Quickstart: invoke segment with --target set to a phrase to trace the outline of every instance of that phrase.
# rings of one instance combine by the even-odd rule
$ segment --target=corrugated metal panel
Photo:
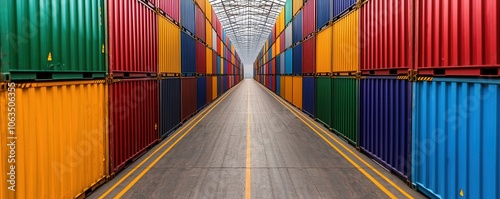
[[[134,0],[127,0],[123,1],[108,1],[108,31],[109,53],[109,72],[157,72],[158,68],[158,57],[157,26],[157,17],[155,13],[143,4]],[[129,13],[134,13],[137,15],[133,18],[129,17]],[[140,32],[135,30],[145,30]]]
[[[320,32],[316,37],[316,73],[327,73],[331,72],[332,67],[332,47],[333,27],[331,26],[326,29]]]
[[[302,1],[304,0],[293,0],[293,14],[296,15],[298,11],[302,8],[304,2]]]
[[[336,45],[333,45],[333,67],[332,72],[357,72],[359,69],[359,38],[358,34],[359,24],[359,11],[357,10],[336,22],[333,26],[333,43]]]
[[[281,91],[281,77],[278,75],[276,75],[276,80],[275,78],[276,82],[276,92],[274,92],[278,95],[280,95]]]
[[[157,126],[159,111],[158,103],[159,97],[159,86],[157,80],[153,79],[130,79],[126,80],[120,80],[114,83],[109,86],[110,110],[110,133],[109,137],[110,147],[110,169],[111,173],[116,173],[132,162],[149,147],[156,143],[159,138]]]
[[[300,109],[302,109],[302,89],[303,83],[302,76],[293,76],[293,97],[293,104]]]
[[[285,74],[292,74],[293,72],[293,50],[294,49],[290,48],[285,52]]]
[[[302,91],[303,107],[303,111],[312,116],[315,116],[315,103],[316,99],[315,90],[316,90],[315,83],[315,78],[311,76],[309,77],[304,76],[302,81],[303,81]]]
[[[208,74],[212,74],[213,72],[213,51],[211,49],[207,47],[206,50],[206,73]]]
[[[91,0],[82,2],[52,2],[50,6],[44,1],[38,3],[18,1],[4,1],[0,10],[3,16],[0,22],[0,39],[2,56],[0,62],[1,80],[68,79],[86,79],[88,75],[81,73],[92,73],[90,77],[104,77],[107,70],[104,53],[105,39],[104,2],[100,0]],[[52,72],[51,77],[36,76],[40,72]],[[58,23],[50,23],[54,19],[58,19]],[[64,5],[65,11],[60,10]]]
[[[175,21],[179,22],[180,1],[181,0],[156,0],[156,6],[160,8],[163,11],[169,16],[173,18]]]
[[[212,88],[213,86],[212,77],[208,77],[207,75],[206,80],[206,94],[205,101],[206,99],[206,104],[210,104],[208,103],[212,102],[213,98],[213,88]]]
[[[334,18],[340,16],[340,15],[345,13],[349,10],[353,8],[355,5],[357,0],[336,0],[332,2],[334,2],[333,9],[334,7],[333,14]]]
[[[303,50],[302,57],[302,63],[303,61],[302,68],[302,73],[315,73],[316,69],[316,37],[312,37],[302,43]]]
[[[281,45],[281,39],[279,38],[277,38],[274,47],[275,45],[275,57],[282,52]]]
[[[288,25],[291,21],[293,17],[293,0],[286,0],[285,5],[285,25]]]
[[[303,37],[302,36],[302,22],[303,24],[302,17],[302,12],[299,12],[295,17],[292,24],[293,24],[293,31],[292,29],[293,35],[293,44],[295,44],[301,41]]]
[[[283,6],[282,10],[281,10],[276,23],[280,26],[277,28],[278,32],[279,33],[283,32],[283,31],[285,28],[285,9]]]
[[[160,110],[160,117],[159,128],[160,138],[164,138],[170,134],[174,129],[176,127],[181,123],[181,85],[180,78],[170,78],[164,79],[159,81],[161,90],[160,95],[160,104],[159,102]]]
[[[302,60],[303,59],[302,44],[299,44],[293,48],[293,74],[302,74],[302,69],[303,65]]]
[[[196,5],[195,10],[195,23],[196,29],[195,27],[196,33],[196,37],[200,39],[205,42],[206,42],[206,21],[204,13]],[[203,1],[205,0],[201,0]]]
[[[181,35],[181,69],[182,73],[195,73],[196,71],[196,61],[197,63],[196,56],[196,43],[198,43],[195,39],[186,34],[186,33],[182,32]]]
[[[291,24],[285,29],[285,48],[291,47],[293,44],[293,23],[289,23]]]
[[[197,111],[197,82],[196,77],[184,77],[182,78],[181,79],[181,103],[182,107],[181,112],[181,120],[184,121],[187,119]]]
[[[219,95],[217,91],[218,91],[218,88],[217,77],[213,76],[215,77],[211,77],[212,81],[212,101],[216,99]]]
[[[202,9],[199,11],[203,11],[202,13],[204,14],[206,12],[206,8],[205,1],[207,0],[195,0],[196,4]]]
[[[413,55],[412,51],[413,47],[412,36],[413,27],[412,20],[412,0],[381,0],[377,1],[369,1],[361,7],[361,42],[363,46],[361,53],[361,70],[368,74],[378,74],[382,75],[395,74],[407,74],[408,70],[413,68],[412,59]],[[378,72],[375,70],[383,70]]]
[[[274,74],[281,74],[281,57],[278,55],[275,59],[275,67],[276,69]]]
[[[303,10],[303,36],[301,37],[305,38],[309,35],[313,34],[315,32],[316,28],[316,0],[308,0],[305,4]]]
[[[96,184],[103,184],[108,174],[108,127],[107,87],[103,80],[101,81],[84,81],[17,84],[15,90],[15,140],[10,138],[8,110],[9,96],[7,90],[0,92],[0,118],[1,152],[2,162],[0,170],[2,174],[0,193],[0,198],[74,198],[79,196]],[[8,189],[11,169],[8,160],[10,148],[7,144],[16,141],[15,148],[16,152],[15,167],[16,186],[14,192]]]
[[[412,179],[418,189],[431,198],[500,198],[499,162],[500,152],[500,130],[498,123],[500,116],[500,92],[499,81],[495,79],[472,79],[434,78],[433,82],[420,82],[414,83],[413,124],[413,156]]]
[[[333,17],[333,1],[331,0],[316,0],[316,29],[318,30],[324,26],[328,24],[328,23]]]
[[[285,84],[286,84],[285,80],[286,76],[281,76],[280,81],[280,91],[281,89],[280,96],[283,98],[285,98],[286,94]]]
[[[196,73],[203,74],[207,73],[206,72],[206,49],[205,45],[200,42],[197,41],[196,44]]]
[[[288,102],[292,103],[293,101],[293,77],[291,76],[286,76],[284,77],[285,81],[285,98]]]
[[[286,74],[286,66],[285,68],[286,62],[286,51],[280,55],[280,72],[281,70],[280,74]]]
[[[180,28],[162,16],[158,15],[158,21],[159,25],[158,30],[158,57],[159,73],[181,73],[181,57],[180,48],[181,50],[180,41]]]
[[[318,120],[325,124],[329,126],[331,126],[332,108],[332,87],[331,78],[327,76],[319,76],[316,80],[316,116]]]
[[[212,49],[217,50],[217,43],[218,39],[217,34],[215,30],[215,29],[212,28]]]
[[[211,25],[210,25],[208,20],[204,21],[206,22],[205,32],[206,36],[206,43],[209,48],[213,48],[213,40],[212,29]]]
[[[213,10],[212,6],[209,2],[209,0],[205,0],[205,13],[206,17],[209,22],[212,22],[212,14]],[[209,26],[208,24],[210,23],[207,23],[207,26]]]
[[[417,51],[416,64],[420,74],[473,76],[482,75],[499,75],[500,59],[500,40],[498,35],[500,35],[500,4],[498,1],[484,0],[477,0],[443,1],[435,2],[418,0],[416,7],[418,16],[416,17],[416,39]],[[447,69],[444,71],[433,69]],[[480,68],[486,69],[482,72]]]
[[[282,34],[281,33],[279,40],[280,38],[280,46],[281,52],[284,52],[286,48],[286,31],[283,31]]]
[[[360,105],[359,112],[360,116],[359,127],[360,137],[359,144],[362,150],[371,156],[377,161],[401,176],[408,179],[410,178],[411,160],[411,92],[411,83],[406,80],[399,80],[395,77],[385,77],[369,77],[360,81],[360,88],[359,95]]]
[[[337,76],[332,79],[332,124],[331,128],[342,136],[350,141],[352,145],[358,146],[358,81],[351,77],[343,77]]]
[[[198,77],[197,78],[197,110],[199,110],[205,106],[207,101],[206,102],[207,94],[207,82],[206,77],[202,76]]]
[[[191,0],[180,0],[181,10],[181,19],[180,21],[182,26],[187,29],[187,30],[193,34],[195,34],[195,5],[193,1]]]

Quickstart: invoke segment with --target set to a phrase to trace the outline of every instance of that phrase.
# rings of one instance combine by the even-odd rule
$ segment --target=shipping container
[[[313,36],[307,40],[302,43],[303,52],[302,55],[302,73],[311,74],[315,73],[316,69],[316,37]]]
[[[302,101],[303,110],[304,112],[313,117],[315,116],[315,101],[316,97],[315,90],[316,92],[315,85],[315,77],[311,76],[304,76],[302,82],[302,97],[303,103]]]
[[[325,125],[329,126],[331,125],[332,109],[332,87],[331,78],[327,76],[320,76],[316,78],[316,112],[315,110],[317,120],[324,124]]]
[[[167,15],[171,17],[174,21],[179,22],[180,0],[156,0],[156,7],[157,7]]]
[[[299,12],[295,17],[293,20],[292,26],[293,30],[292,29],[293,39],[293,44],[297,44],[298,42],[302,41],[303,35],[302,31],[303,25],[302,16],[302,12]]]
[[[197,81],[196,77],[182,77],[181,80],[181,103],[182,107],[181,112],[181,120],[184,121],[188,119],[194,114],[196,113],[197,109]]]
[[[212,50],[209,48],[207,46],[205,50],[206,54],[206,73],[209,74],[213,74],[213,62],[214,54]]]
[[[207,104],[207,99],[206,101],[207,95],[207,81],[205,76],[199,76],[201,77],[197,77],[197,110],[203,109],[206,104]]]
[[[334,18],[337,18],[351,10],[355,9],[355,7],[357,0],[334,0],[333,3],[334,1],[333,9],[334,7],[333,14]]]
[[[280,38],[280,46],[281,52],[284,52],[285,51],[287,47],[286,46],[286,28],[281,34],[279,40]]]
[[[212,20],[212,14],[213,10],[212,6],[209,1],[210,0],[205,0],[205,15],[207,19],[211,24]],[[208,26],[210,26],[208,22],[207,25]]]
[[[196,53],[197,43],[195,39],[188,35],[184,32],[182,32],[181,35],[181,72],[184,73],[196,73],[196,61],[197,63],[196,57]]]
[[[180,13],[181,15],[180,23],[181,21],[181,26],[191,33],[193,36],[196,32],[195,31],[195,23],[196,19],[195,14],[195,5],[193,1],[191,0],[180,0],[181,9]]]
[[[214,97],[213,96],[213,84],[212,77],[208,76],[206,78],[206,100],[205,98],[206,104],[208,104],[212,102]]]
[[[107,5],[108,23],[109,63],[109,72],[115,76],[122,76],[133,75],[125,73],[157,73],[158,69],[158,44],[157,17],[155,12],[145,5],[135,0],[125,0],[123,1],[108,1]],[[135,17],[129,17],[129,13],[135,13]]]
[[[286,90],[285,86],[286,82],[285,83],[286,76],[281,76],[280,79],[280,90],[281,90],[280,95],[284,100],[286,96]]]
[[[200,7],[198,8],[202,8],[199,10],[202,11],[203,16],[204,15],[206,11],[206,6],[205,4],[206,0],[195,0],[196,4]]]
[[[289,24],[291,21],[293,17],[293,0],[286,0],[285,5],[285,26]]]
[[[288,27],[285,30],[285,48],[289,48],[290,47],[294,44],[293,41],[293,23],[290,23]]]
[[[284,76],[285,82],[285,98],[288,102],[293,103],[293,76]]]
[[[412,38],[413,26],[412,4],[413,0],[375,0],[366,2],[361,8],[361,50],[361,70],[363,74],[376,75],[388,75],[407,74],[409,69],[413,69],[413,42]]]
[[[2,56],[0,62],[0,81],[17,80],[86,79],[105,77],[107,70],[105,59],[105,29],[106,23],[104,19],[104,2],[100,0],[91,0],[83,2],[55,2],[42,1],[38,3],[28,3],[20,1],[4,1],[0,10],[3,16],[0,22],[0,39]],[[54,19],[58,19],[60,23],[50,23]],[[65,6],[65,11],[59,8]]]
[[[196,41],[196,73],[201,74],[206,74],[206,66],[207,68],[206,59],[206,48],[204,44],[198,41]]]
[[[340,20],[333,24],[333,65],[332,72],[349,72],[356,73],[359,69],[359,38],[358,34],[359,24],[359,11],[357,10],[352,12],[345,17],[341,18]]]
[[[196,37],[204,42],[206,42],[206,19],[204,14],[200,8],[196,7],[195,8],[195,23],[196,29],[195,27],[196,34],[195,32]],[[201,0],[203,1],[205,0]]]
[[[331,127],[336,133],[340,135],[344,138],[348,140],[348,142],[355,146],[359,145],[358,144],[358,82],[354,77],[349,77],[335,76],[332,80],[332,122]]]
[[[280,55],[280,74],[286,74],[286,51]]]
[[[218,40],[217,34],[215,30],[215,29],[212,28],[212,44],[211,48],[215,50],[216,52],[217,50],[217,48],[218,44],[217,46],[218,42],[217,44]]]
[[[213,40],[212,29],[213,31],[212,27],[209,22],[207,18],[205,21],[206,25],[205,28],[206,40],[207,48],[208,46],[211,50],[213,47],[213,42],[212,38]]]
[[[308,0],[305,4],[303,8],[303,22],[302,26],[303,26],[302,32],[303,36],[301,37],[305,38],[310,35],[314,33],[315,33],[316,27],[316,0]]]
[[[332,48],[333,42],[332,44],[333,32],[333,28],[334,27],[330,26],[329,27],[318,33],[316,37],[316,73],[330,73],[332,69]]]
[[[274,92],[278,95],[282,94],[281,93],[281,76],[278,75],[277,74],[275,79],[276,81],[276,92]]]
[[[316,30],[320,30],[327,25],[333,17],[333,0],[316,0]]]
[[[158,142],[159,137],[158,128],[158,121],[159,109],[158,105],[159,95],[159,87],[157,79],[136,79],[116,80],[109,86],[110,135],[109,133],[110,159],[110,172],[115,174],[134,161],[150,147]]]
[[[303,83],[302,76],[294,76],[292,77],[293,79],[293,91],[292,96],[293,94],[293,99],[292,104],[294,104],[297,108],[302,109],[302,94],[303,88],[302,90]]]
[[[219,79],[215,76],[213,76],[212,78],[211,76],[212,82],[212,101],[219,97],[218,88],[218,84],[217,79]]]
[[[303,63],[303,59],[302,44],[299,44],[293,48],[293,70],[293,74],[302,74]]]
[[[412,179],[418,190],[422,192],[431,198],[500,198],[499,162],[500,152],[499,143],[500,131],[498,126],[499,116],[500,87],[498,79],[482,78],[435,78],[429,82],[415,82],[413,90],[413,146]]]
[[[293,72],[293,50],[292,48],[288,48],[290,49],[286,50],[285,55],[285,74],[292,74]]]
[[[359,98],[360,104],[359,111],[360,117],[359,126],[360,138],[359,143],[361,150],[378,162],[406,180],[410,180],[411,158],[411,105],[411,99],[412,91],[410,82],[406,80],[392,76],[374,76],[361,79],[359,89]]]
[[[108,174],[108,99],[107,86],[104,80],[90,81],[55,82],[45,83],[17,83],[15,87],[15,140],[9,138],[10,134],[8,126],[13,126],[8,119],[9,100],[7,90],[0,91],[0,112],[2,116],[0,120],[1,132],[0,147],[2,162],[0,170],[2,174],[0,193],[0,198],[38,198],[42,197],[51,198],[72,198],[85,197],[86,191],[92,190],[106,181]],[[15,164],[11,164],[7,161],[10,149],[8,145],[11,141],[16,141],[15,150]],[[15,165],[15,192],[8,189],[11,184],[6,180],[11,179],[9,174],[11,165]]]
[[[159,105],[160,107],[159,134],[160,138],[165,138],[179,126],[181,122],[181,85],[180,78],[177,77],[173,78],[169,78],[163,79],[159,81],[161,90],[160,95],[160,101]]]
[[[304,0],[293,0],[293,15],[296,16],[299,11],[302,7],[304,2],[302,1]]]
[[[442,76],[498,76],[500,65],[500,5],[499,1],[483,0],[471,1],[473,0],[443,1],[437,2],[418,0],[415,5],[416,9],[416,55],[416,66],[419,74]]]
[[[180,28],[162,16],[158,15],[158,62],[159,69],[157,70],[161,73],[181,73],[181,55],[180,48],[181,50],[180,32]]]

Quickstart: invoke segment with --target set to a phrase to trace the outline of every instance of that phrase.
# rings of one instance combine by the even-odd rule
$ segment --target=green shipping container
[[[35,80],[40,79],[44,80],[61,79],[81,79],[104,78],[106,73],[105,48],[105,9],[103,0],[87,0],[83,1],[65,0],[52,1],[48,0],[2,0],[0,4],[0,10],[2,14],[0,21],[0,47],[1,51],[0,70],[1,74],[0,80]]]
[[[318,120],[322,123],[330,127],[333,125],[331,125],[332,119],[331,121],[332,111],[332,87],[331,78],[329,77],[323,77],[319,76],[321,77],[317,77],[316,98],[316,114],[317,120]]]
[[[355,78],[349,77],[336,77],[332,79],[332,123],[331,128],[337,133],[348,140],[352,144],[357,147],[358,141],[358,82]]]

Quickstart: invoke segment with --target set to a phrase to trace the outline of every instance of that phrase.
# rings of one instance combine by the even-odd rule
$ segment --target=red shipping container
[[[490,75],[499,75],[500,61],[500,2],[496,0],[446,0],[442,1],[418,0],[416,6],[416,47],[417,51],[416,62],[417,69],[419,74],[438,75],[452,75],[467,76]]]
[[[203,74],[207,73],[206,72],[206,46],[200,42],[197,41],[196,44],[196,73]]]
[[[116,173],[132,162],[140,155],[157,142],[159,138],[159,133],[157,130],[158,114],[158,93],[159,93],[157,80],[153,79],[127,79],[125,80],[115,80],[109,87],[109,98],[110,132],[109,136],[110,150],[110,167],[111,173]]]
[[[280,53],[284,52],[286,48],[285,47],[286,44],[285,39],[285,31],[283,31],[280,36]]]
[[[217,34],[220,36],[218,37],[222,37],[222,26],[220,21],[218,19],[217,21],[217,30],[216,28]]]
[[[123,0],[121,1],[108,1],[108,24],[109,72],[112,73],[131,72],[152,73],[157,73],[158,67],[158,61],[157,54],[158,49],[157,38],[157,17],[155,12],[145,5],[135,0]],[[134,14],[132,18],[132,13]]]
[[[161,11],[165,12],[165,14],[169,16],[177,22],[179,22],[180,0],[156,0],[156,7],[159,7]]]
[[[212,77],[207,77],[206,80],[207,81],[206,86],[206,102],[208,103],[212,102],[213,92],[212,93],[213,89],[213,82]]]
[[[217,53],[222,57],[223,52],[222,54],[222,47],[224,46],[221,45],[221,41],[219,37],[217,37]]]
[[[315,73],[316,69],[316,37],[314,36],[308,39],[309,40],[304,41],[302,46],[303,48],[303,54],[302,52],[303,59],[303,63],[302,67],[303,73]]]
[[[308,0],[305,4],[303,8],[303,28],[303,38],[305,38],[311,34],[315,32],[316,28],[316,0]]]
[[[370,0],[361,7],[361,41],[360,45],[361,51],[361,70],[363,74],[382,75],[386,75],[407,74],[409,69],[413,69],[413,44],[412,35],[413,29],[412,16],[413,0]]]
[[[196,24],[195,33],[196,37],[197,37],[206,43],[206,21],[205,16],[202,10],[197,6],[195,6],[195,26]]]
[[[181,117],[182,121],[184,121],[194,114],[197,110],[197,81],[196,77],[182,77],[181,80]]]
[[[271,62],[272,67],[271,70],[272,74],[276,74],[276,59],[273,59]]]

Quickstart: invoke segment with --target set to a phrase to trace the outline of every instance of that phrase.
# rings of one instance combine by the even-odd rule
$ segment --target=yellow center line
[[[305,121],[290,108],[274,95],[270,92],[265,89],[263,89],[267,92],[281,104],[286,108],[300,120],[312,130],[321,138],[327,143],[341,155],[347,160],[357,169],[371,181],[380,189],[391,198],[396,198],[396,196],[394,195],[388,190],[379,182],[368,173],[361,167],[338,148],[334,145],[320,133],[315,129],[307,122]]]
[[[250,124],[250,93],[248,89],[247,90],[247,103],[248,101],[247,110],[247,148],[246,155],[247,153],[246,160],[246,180],[245,197],[246,199],[250,199],[251,197],[251,150],[250,143],[251,145],[250,131],[251,133]]]
[[[161,154],[150,164],[135,178],[119,193],[113,198],[120,198],[131,188],[159,161],[181,140],[200,122],[214,109],[232,92],[233,92],[236,87],[232,87],[234,88],[229,91],[228,91],[226,95],[224,96],[213,106],[197,121],[180,137],[168,148]]]

